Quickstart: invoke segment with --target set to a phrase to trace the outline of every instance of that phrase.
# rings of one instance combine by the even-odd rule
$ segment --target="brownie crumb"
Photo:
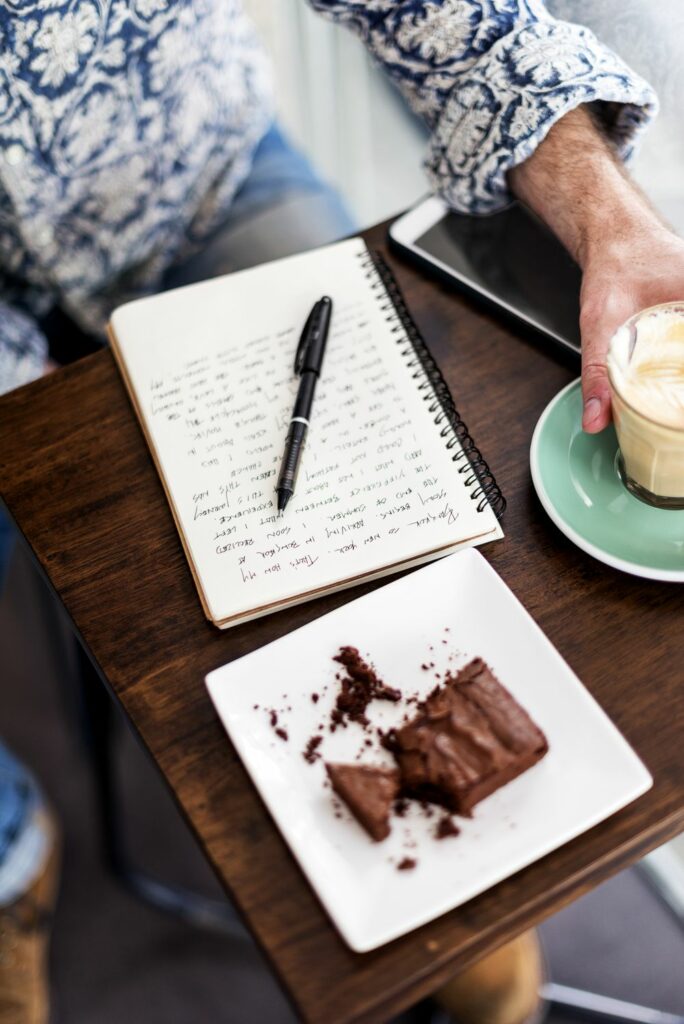
[[[402,871],[415,869],[417,863],[416,859],[408,857],[404,857],[397,865],[397,870]]]
[[[272,728],[276,727],[278,723],[278,716],[275,710],[271,710],[269,713],[270,715],[270,724]]]
[[[278,737],[284,741],[288,741],[289,737],[287,731],[282,728],[276,728],[275,733]]]
[[[308,763],[313,764],[321,756],[317,749],[321,744],[323,737],[319,735],[314,735],[309,740],[303,753],[303,757]]]
[[[405,798],[400,797],[395,801],[394,806],[394,811],[396,815],[400,817],[404,817],[409,807],[408,799],[407,801]]]
[[[430,666],[429,665],[429,664],[424,663],[422,664],[421,665],[421,669],[424,671],[428,671]]]
[[[336,676],[340,683],[340,689],[330,719],[330,728],[333,732],[338,725],[346,727],[348,721],[354,721],[366,728],[369,724],[365,711],[372,700],[400,701],[402,695],[400,690],[387,686],[377,675],[373,668],[362,658],[357,648],[345,645],[333,659],[343,665],[347,674],[344,678],[339,672]]]
[[[311,699],[314,704],[316,704],[319,700],[319,694],[317,693],[312,693],[311,695]]]
[[[435,838],[439,840],[452,836],[455,837],[460,835],[460,830],[454,823],[451,817],[445,814],[438,823],[435,832]]]

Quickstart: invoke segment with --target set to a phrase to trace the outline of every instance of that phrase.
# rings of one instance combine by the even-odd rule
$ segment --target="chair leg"
[[[96,791],[102,843],[105,859],[113,874],[137,898],[194,926],[244,939],[247,934],[230,902],[212,899],[179,886],[162,882],[131,864],[126,848],[123,821],[123,811],[117,787],[113,744],[116,721],[116,709],[99,675],[82,646],[78,643],[78,665],[81,688],[86,748],[91,764]]]
[[[558,1010],[581,1019],[591,1019],[613,1024],[684,1024],[684,1017],[660,1011],[628,1002],[550,982],[542,986],[541,994],[548,1002],[551,1009]]]
[[[645,857],[637,866],[640,877],[670,913],[680,928],[684,932],[684,860],[675,854],[671,845],[666,844]]]

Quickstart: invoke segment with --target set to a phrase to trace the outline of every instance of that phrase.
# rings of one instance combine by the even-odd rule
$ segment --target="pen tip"
[[[280,490],[276,493],[278,493],[277,505],[278,511],[278,515],[282,516],[291,495],[289,491]]]

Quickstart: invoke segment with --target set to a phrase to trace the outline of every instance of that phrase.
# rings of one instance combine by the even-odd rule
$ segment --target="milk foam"
[[[617,331],[612,340],[608,355],[608,365],[614,385],[626,403],[646,417],[660,424],[684,430],[684,304],[677,307],[656,308],[640,316],[635,325],[626,324]]]

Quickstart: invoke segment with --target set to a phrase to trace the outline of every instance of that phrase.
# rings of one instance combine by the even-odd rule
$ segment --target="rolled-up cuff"
[[[657,97],[649,84],[626,66],[618,56],[598,41],[592,32],[581,26],[549,19],[530,24],[498,41],[459,81],[450,94],[432,136],[425,167],[433,188],[452,208],[465,213],[491,213],[503,207],[513,199],[506,180],[506,172],[529,157],[557,120],[580,104],[591,103],[604,124],[606,132],[622,159],[630,157],[637,137],[657,113]]]

